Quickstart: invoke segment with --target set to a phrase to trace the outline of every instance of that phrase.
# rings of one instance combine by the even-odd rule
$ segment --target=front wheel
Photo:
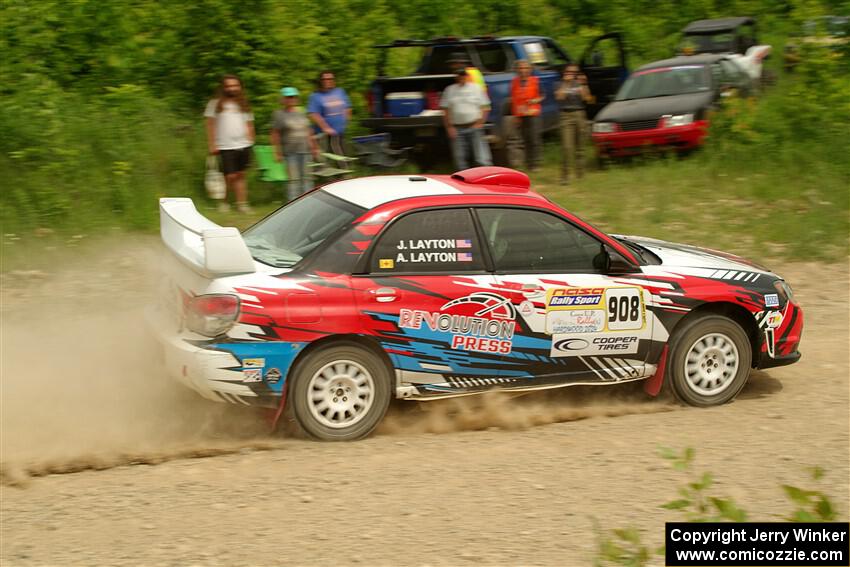
[[[390,373],[382,360],[373,352],[355,343],[339,343],[310,353],[294,368],[290,402],[295,419],[306,434],[319,440],[340,441],[360,439],[371,433],[386,413],[391,398],[391,386]]]
[[[706,407],[724,404],[735,398],[747,381],[751,369],[752,349],[748,336],[734,320],[718,315],[705,315],[686,322],[684,327],[675,331],[671,341],[671,354],[668,363],[666,381],[669,388],[679,400],[689,405]]]

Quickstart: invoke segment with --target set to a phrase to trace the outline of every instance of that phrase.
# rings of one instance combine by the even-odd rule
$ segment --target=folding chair
[[[257,164],[257,168],[260,172],[260,180],[263,181],[275,183],[288,181],[288,177],[285,164],[276,160],[273,147],[266,145],[257,145],[253,147]]]
[[[370,166],[381,168],[395,168],[400,166],[407,161],[407,152],[413,148],[408,147],[397,149],[390,148],[391,138],[390,133],[378,133],[376,134],[361,136],[352,138],[357,156],[363,164]]]
[[[314,162],[309,165],[312,175],[328,181],[338,178],[342,178],[354,172],[352,168],[353,164],[357,161],[357,158],[322,151]],[[321,149],[325,144],[327,136],[323,133],[316,135],[316,140]]]

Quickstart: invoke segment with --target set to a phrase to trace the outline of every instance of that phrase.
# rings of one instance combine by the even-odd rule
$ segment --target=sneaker
[[[222,201],[218,203],[217,209],[219,213],[225,213],[229,212],[231,208],[229,204],[226,201]]]
[[[237,203],[236,207],[238,212],[244,214],[252,214],[253,210],[248,203],[242,202],[244,203]]]

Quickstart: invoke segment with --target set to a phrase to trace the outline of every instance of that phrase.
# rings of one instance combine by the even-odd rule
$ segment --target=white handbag
[[[208,155],[206,162],[205,185],[208,196],[212,199],[224,199],[226,196],[226,182],[224,176],[219,169],[217,157],[213,155]]]

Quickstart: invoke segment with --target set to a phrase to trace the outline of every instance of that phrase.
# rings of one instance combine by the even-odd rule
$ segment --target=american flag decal
[[[458,261],[463,262],[470,262],[473,260],[472,255],[471,253],[465,253],[461,252],[463,253],[458,253],[457,258]]]
[[[472,241],[469,239],[459,239],[457,240],[456,241],[456,248],[462,249],[467,248],[471,248],[472,246]]]

